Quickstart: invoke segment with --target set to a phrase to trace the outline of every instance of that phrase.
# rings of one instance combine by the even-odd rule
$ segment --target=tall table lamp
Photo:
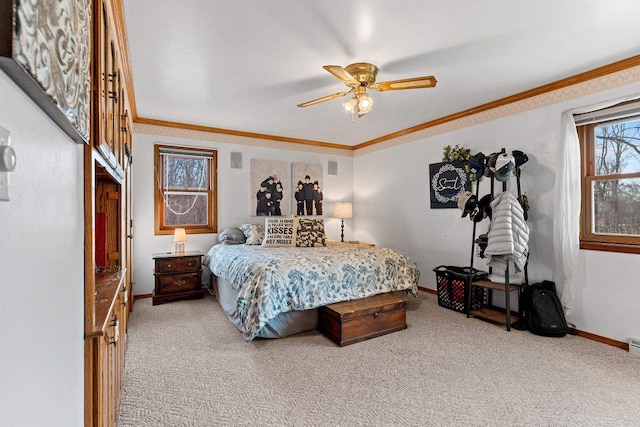
[[[185,252],[186,232],[185,228],[175,228],[174,232],[175,252],[181,254]]]
[[[353,210],[352,203],[344,202],[339,202],[334,204],[333,217],[341,219],[341,242],[344,242],[344,219],[348,219],[353,217]]]

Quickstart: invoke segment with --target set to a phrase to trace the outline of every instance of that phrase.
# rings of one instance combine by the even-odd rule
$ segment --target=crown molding
[[[407,143],[488,121],[553,104],[620,86],[640,81],[640,55],[633,57],[513,95],[481,105],[353,146],[232,130],[143,118],[134,119],[134,131],[142,131],[144,125],[145,132],[169,136],[192,137],[196,139],[211,139],[211,134],[226,135],[234,138],[226,138],[226,142],[300,151],[329,152],[341,155],[356,156]],[[172,131],[161,131],[160,128],[175,129]]]
[[[621,61],[523,92],[444,117],[354,146],[356,156],[407,143],[481,123],[550,105],[640,81],[640,55]]]
[[[351,157],[353,156],[353,147],[344,145],[328,143],[262,134],[238,131],[195,125],[143,118],[138,118],[134,123],[134,132],[181,138],[211,141],[215,137],[216,142],[247,145],[279,149],[298,151],[313,152]]]

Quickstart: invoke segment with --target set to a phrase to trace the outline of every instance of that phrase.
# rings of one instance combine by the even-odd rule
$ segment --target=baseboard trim
[[[601,343],[619,348],[629,352],[629,343],[627,343],[608,338],[573,328],[569,327],[569,334],[578,336],[595,341]],[[427,288],[422,286],[418,286],[418,290],[424,292],[435,295],[437,295],[437,291],[433,289]]]
[[[134,295],[134,300],[139,299],[151,298],[152,297],[152,293],[148,293],[150,294],[142,294]]]
[[[569,328],[570,332],[578,336],[585,338],[608,345],[612,346],[617,347],[626,351],[629,351],[629,344],[624,342],[619,341],[580,330],[573,328]]]
[[[428,288],[420,286],[418,286],[418,290],[421,291],[425,292],[430,294],[437,295],[437,291],[433,289]]]

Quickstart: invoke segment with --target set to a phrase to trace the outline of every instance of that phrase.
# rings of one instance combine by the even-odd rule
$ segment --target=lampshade
[[[345,219],[346,218],[353,218],[353,210],[352,203],[344,202],[339,202],[334,204],[333,217]]]
[[[174,231],[174,242],[184,242],[187,240],[186,235],[186,230],[183,228],[176,228]]]

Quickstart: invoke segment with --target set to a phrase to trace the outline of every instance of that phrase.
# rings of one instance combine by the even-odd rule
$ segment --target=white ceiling
[[[640,1],[636,0],[482,0],[353,0],[348,2],[333,0],[123,0],[138,117],[300,139],[354,145],[640,54]],[[438,81],[436,88],[370,93],[374,100],[373,111],[352,123],[351,116],[342,109],[343,97],[305,108],[297,108],[297,104],[347,89],[345,85],[321,67],[325,65],[346,65],[356,62],[371,62],[379,67],[377,82],[434,74]]]

